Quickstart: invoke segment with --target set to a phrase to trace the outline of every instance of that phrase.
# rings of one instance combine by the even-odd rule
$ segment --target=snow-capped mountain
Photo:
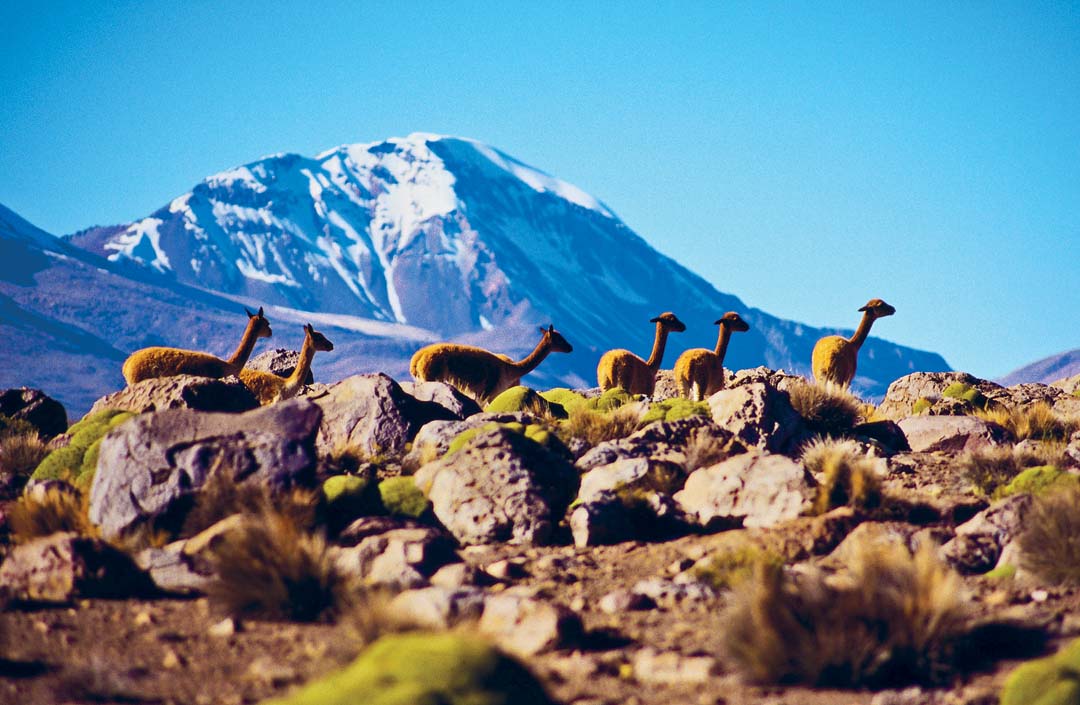
[[[149,216],[125,226],[92,229],[72,236],[71,241],[116,262],[141,265],[179,282],[252,301],[327,314],[342,314],[412,326],[439,338],[466,340],[514,355],[529,351],[537,338],[534,325],[552,323],[576,346],[574,355],[555,355],[537,371],[543,381],[595,385],[595,365],[602,351],[623,346],[647,357],[654,330],[648,319],[667,309],[676,312],[688,325],[688,333],[671,337],[666,366],[686,347],[713,347],[716,331],[711,322],[728,310],[740,311],[753,329],[733,342],[727,355],[730,368],[764,365],[806,372],[815,339],[832,331],[811,328],[752,309],[658,252],[631,230],[608,207],[579,188],[537,170],[489,146],[467,139],[416,134],[381,142],[340,146],[311,158],[293,154],[277,154],[212,176]],[[914,370],[945,370],[949,367],[940,356],[872,339],[863,348],[856,386],[866,394],[882,394],[890,380]]]

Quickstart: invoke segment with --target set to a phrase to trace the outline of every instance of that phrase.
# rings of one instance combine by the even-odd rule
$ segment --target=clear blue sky
[[[897,316],[878,323],[875,335],[943,354],[951,365],[988,378],[1080,344],[1080,4],[1033,2],[654,3],[232,2],[4,2],[0,13],[0,201],[54,234],[142,217],[216,171],[283,150],[311,155],[328,147],[425,131],[477,138],[597,195],[647,241],[752,306],[813,325],[855,326],[858,307],[876,295],[897,306]]]

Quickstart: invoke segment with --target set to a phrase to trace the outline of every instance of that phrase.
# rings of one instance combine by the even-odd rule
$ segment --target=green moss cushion
[[[695,415],[711,416],[711,411],[707,402],[697,402],[681,397],[675,397],[651,405],[649,409],[642,418],[643,425],[657,421],[672,421]]]
[[[421,490],[416,486],[413,476],[399,476],[385,479],[377,486],[384,507],[389,514],[403,517],[420,518],[431,504]]]
[[[1008,676],[1001,694],[1000,705],[1080,705],[1080,640],[1075,640],[1052,656],[1029,662],[1018,667]]]
[[[88,488],[92,481],[97,462],[100,441],[107,432],[135,415],[131,413],[114,409],[104,409],[92,415],[87,416],[69,428],[67,432],[71,439],[68,446],[54,450],[44,458],[32,475],[33,480],[57,479],[64,480]]]
[[[350,665],[340,671],[310,684],[284,697],[265,701],[265,705],[554,705],[533,675],[519,663],[479,638],[460,634],[411,632],[384,636],[372,644]]]

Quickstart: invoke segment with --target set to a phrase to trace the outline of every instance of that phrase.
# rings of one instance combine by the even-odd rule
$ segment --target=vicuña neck
[[[298,359],[296,366],[293,371],[286,380],[285,385],[288,387],[295,387],[303,384],[310,370],[314,355],[316,351],[314,344],[310,337],[305,337]]]
[[[227,361],[230,365],[238,369],[242,368],[248,360],[253,350],[257,340],[256,329],[259,320],[253,316],[249,321],[241,341],[239,345],[233,354]]]
[[[868,336],[875,318],[870,311],[866,311],[863,316],[857,329],[853,335],[849,340],[857,349],[864,343]]]
[[[536,368],[546,357],[551,349],[546,339],[542,339],[531,353],[526,357],[520,361],[509,363],[514,367],[521,372],[522,377]]]
[[[653,348],[650,356],[646,363],[651,370],[655,371],[659,370],[665,350],[668,331],[659,321],[656,326],[656,331]]]
[[[715,349],[715,353],[721,363],[723,362],[729,343],[731,335],[731,329],[726,325],[721,324]]]

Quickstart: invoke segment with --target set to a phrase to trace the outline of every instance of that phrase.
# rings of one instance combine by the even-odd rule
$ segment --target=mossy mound
[[[622,387],[615,387],[605,391],[599,397],[589,400],[589,407],[598,411],[611,411],[631,402],[635,401],[635,397],[627,392]]]
[[[552,452],[568,456],[569,452],[561,440],[545,426],[537,424],[530,424],[526,425],[518,422],[502,423],[492,422],[476,428],[466,430],[456,436],[449,445],[446,455],[451,455],[461,449],[480,433],[497,428],[505,428],[515,433],[521,434]]]
[[[588,405],[591,400],[583,395],[566,388],[554,388],[540,393],[540,396],[549,402],[561,406],[567,413],[575,408]]]
[[[682,397],[675,397],[652,404],[641,420],[643,425],[657,421],[672,421],[697,415],[711,417],[711,411],[708,403],[703,401],[699,402]]]
[[[35,480],[57,479],[70,482],[87,490],[92,482],[97,463],[101,440],[107,432],[133,417],[133,413],[112,409],[104,409],[81,420],[69,428],[67,432],[71,438],[69,445],[52,451],[37,467],[31,477]]]
[[[1020,473],[997,492],[997,497],[1006,497],[1016,494],[1025,493],[1035,495],[1039,495],[1053,490],[1080,486],[1080,479],[1075,475],[1063,471],[1052,465],[1045,465],[1028,468]]]
[[[912,412],[915,415],[919,415],[929,410],[933,406],[932,402],[924,397],[920,397],[913,405]]]
[[[502,392],[485,407],[485,411],[491,413],[503,413],[526,412],[539,416],[549,415],[558,418],[566,418],[567,414],[566,410],[562,405],[549,400],[534,390],[524,386],[519,385]]]
[[[343,525],[359,516],[371,513],[379,507],[379,500],[376,487],[374,469],[357,475],[345,474],[329,477],[323,482],[322,489],[324,505],[332,525]]]
[[[1007,678],[1001,694],[1000,705],[1075,705],[1080,702],[1080,639],[1071,642],[1054,655],[1026,663],[1013,670]]]
[[[540,683],[526,668],[485,641],[461,634],[413,632],[383,636],[366,649],[352,664],[333,674],[308,685],[284,697],[265,701],[265,705],[410,705],[554,705]]]
[[[958,399],[969,403],[974,407],[982,409],[986,408],[988,400],[981,392],[970,385],[962,382],[954,382],[946,387],[942,392],[943,397]]]
[[[413,476],[398,476],[385,479],[378,484],[378,490],[384,509],[391,515],[414,518],[418,518],[424,514],[430,505],[429,501],[422,491],[416,486]]]

